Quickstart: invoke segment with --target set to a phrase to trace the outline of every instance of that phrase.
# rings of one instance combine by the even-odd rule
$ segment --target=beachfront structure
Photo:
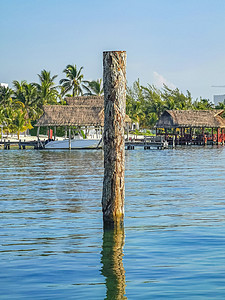
[[[80,96],[78,97],[69,97],[65,98],[67,105],[48,105],[44,106],[44,113],[37,122],[35,126],[42,127],[40,126],[54,127],[54,132],[56,132],[56,127],[59,126],[95,127],[97,129],[103,128],[104,124],[104,96]],[[126,115],[125,117],[125,121],[127,125],[131,123],[131,119]],[[55,133],[54,136],[55,139]]]
[[[7,88],[8,86],[8,84],[6,83],[0,83],[0,86]]]
[[[156,125],[156,129],[157,135],[163,134],[168,141],[169,142],[175,138],[175,143],[178,144],[210,144],[216,143],[218,144],[223,143],[224,145],[225,137],[224,131],[225,125],[225,121],[222,117],[224,110],[166,110],[161,116]]]

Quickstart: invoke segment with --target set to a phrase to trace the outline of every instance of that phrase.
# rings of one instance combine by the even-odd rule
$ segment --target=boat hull
[[[72,139],[71,142],[71,149],[93,149],[100,148],[100,139]],[[45,145],[45,148],[48,149],[69,149],[69,141],[67,138],[66,140],[56,141],[51,141]]]

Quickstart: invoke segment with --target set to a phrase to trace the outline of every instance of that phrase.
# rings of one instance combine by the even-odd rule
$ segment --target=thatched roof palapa
[[[158,121],[156,125],[157,128],[225,128],[225,120],[220,116],[223,112],[223,110],[166,110],[162,115]]]
[[[72,126],[103,126],[104,121],[100,115],[102,108],[98,107],[92,108],[94,107],[82,106],[74,106],[50,105],[45,105],[44,108],[44,113],[38,121],[36,126],[61,126],[65,125]]]
[[[68,106],[69,105],[86,105],[92,107],[104,107],[104,96],[79,96],[77,97],[66,97],[65,100]]]
[[[100,96],[86,96],[84,97],[67,97],[66,99],[67,105],[48,105],[44,106],[44,112],[40,119],[36,122],[35,126],[99,126],[104,127],[104,97]],[[131,123],[131,119],[126,115],[125,118],[125,122]]]

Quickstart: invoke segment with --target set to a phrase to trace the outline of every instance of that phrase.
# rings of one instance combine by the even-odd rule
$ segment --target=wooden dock
[[[151,150],[155,149],[159,150],[163,150],[168,148],[168,144],[162,136],[144,136],[143,139],[136,139],[126,140],[125,142],[125,146],[126,150],[132,150],[136,148],[137,147],[141,147],[145,150]]]
[[[186,146],[197,145],[201,146],[212,145],[220,145],[218,144],[224,145],[224,142],[218,142],[216,138],[211,139],[201,138],[196,138],[188,139],[184,138],[176,139],[172,137],[168,137],[162,136],[143,136],[143,138],[130,138],[125,140],[125,150],[133,150],[139,148],[146,150],[162,150],[170,148],[174,148],[177,146]],[[44,140],[22,141],[23,140],[17,141],[11,141],[4,138],[4,141],[0,141],[0,146],[3,146],[3,149],[10,150],[11,146],[16,147],[21,150],[25,149],[30,148],[41,150],[45,148],[46,141]]]
[[[35,140],[31,141],[21,141],[23,140],[16,141],[12,141],[4,139],[6,140],[0,142],[1,147],[3,145],[5,150],[10,150],[11,146],[18,146],[18,149],[26,149],[28,147],[33,147],[35,149],[44,149],[45,141],[40,141]]]

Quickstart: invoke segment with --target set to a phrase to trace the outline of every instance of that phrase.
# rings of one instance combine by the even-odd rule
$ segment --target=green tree
[[[152,85],[148,85],[147,87],[142,87],[144,92],[145,104],[145,111],[147,114],[152,113],[154,113],[158,119],[164,110],[165,110],[164,103],[161,97],[161,93],[159,89]]]
[[[40,83],[35,83],[33,84],[37,87],[38,95],[38,96],[42,105],[46,105],[48,104],[52,105],[56,105],[59,97],[59,93],[57,89],[59,87],[55,86],[54,80],[57,78],[57,75],[53,75],[51,78],[51,72],[44,69],[44,70],[41,71],[41,74],[38,74],[39,79]]]
[[[85,94],[88,95],[93,95],[102,96],[104,93],[102,82],[102,79],[98,79],[95,81],[96,80],[90,81],[85,81],[85,85],[84,83],[83,87],[86,92]]]
[[[178,88],[174,89],[169,88],[168,86],[164,85],[161,95],[162,98],[165,103],[165,108],[167,109],[169,108],[170,109],[185,110],[192,109],[192,99],[191,94],[188,90],[187,93],[187,95],[184,95]]]
[[[213,109],[214,107],[213,103],[209,101],[211,100],[207,99],[204,99],[200,98],[200,100],[196,99],[193,104],[193,108],[197,110],[206,110]]]
[[[78,70],[76,65],[72,65],[70,64],[66,66],[66,68],[62,71],[66,74],[66,78],[65,79],[61,79],[59,83],[62,85],[63,89],[62,91],[64,95],[70,91],[72,91],[72,96],[78,96],[83,94],[82,91],[83,75],[81,72],[83,68],[82,66],[79,70]]]
[[[143,88],[141,87],[139,79],[138,80],[134,82],[133,86],[131,88],[127,88],[126,105],[126,112],[134,122],[138,122],[141,126],[144,125],[145,121],[144,102]]]
[[[25,105],[20,101],[16,100],[11,97],[9,97],[7,103],[4,100],[4,107],[2,104],[0,107],[0,114],[1,120],[4,126],[4,130],[8,133],[15,133],[17,132],[19,138],[19,136],[20,132],[24,131],[29,128],[29,129],[32,128],[30,121],[27,117],[27,112],[25,108]]]
[[[24,108],[26,112],[26,116],[25,114],[26,119],[35,120],[41,115],[42,111],[42,103],[40,97],[38,97],[38,93],[36,85],[31,83],[28,84],[25,80],[20,82],[16,80],[14,82],[13,80],[14,92],[14,97],[13,97],[15,102],[18,101],[23,103],[24,104]]]
[[[9,111],[11,109],[12,103],[13,99],[12,101],[13,90],[7,87],[1,86],[0,87],[0,124],[4,125],[5,129],[7,128],[7,123],[8,125],[10,120],[9,115],[11,115]]]
[[[23,132],[27,130],[27,129],[31,129],[33,128],[29,119],[26,118],[26,110],[22,110],[24,109],[22,108],[14,111],[13,116],[13,121],[11,127],[12,125],[12,130],[14,133],[17,132],[17,136],[19,140],[20,131],[21,132]]]

